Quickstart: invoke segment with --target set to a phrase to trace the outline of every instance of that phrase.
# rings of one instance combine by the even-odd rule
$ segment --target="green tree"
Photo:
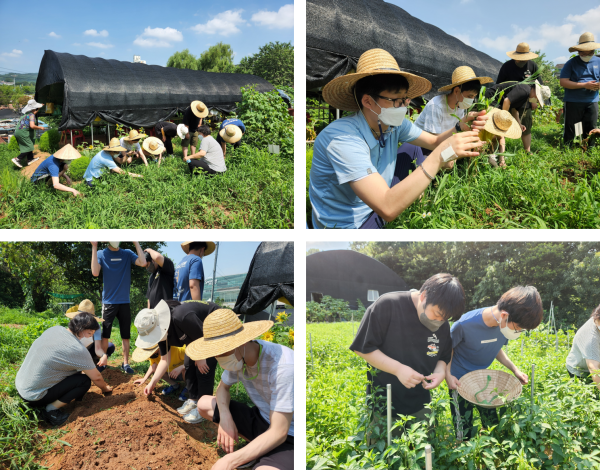
[[[189,52],[189,49],[186,49],[180,52],[176,52],[168,59],[167,63],[167,67],[170,67],[182,69],[198,70],[198,60],[194,55]]]
[[[233,51],[230,45],[220,42],[215,45],[209,47],[209,49],[203,52],[197,62],[198,70],[201,70],[211,72],[235,73],[236,68],[233,64],[233,58],[234,56]]]
[[[549,86],[552,93],[552,96],[562,101],[564,94],[564,89],[560,85],[560,80],[555,76],[556,70],[554,63],[547,60],[546,55],[539,50],[534,52],[539,56],[533,60],[538,66],[541,69],[540,76],[545,85]]]
[[[275,42],[271,42],[261,47],[258,53],[241,60],[237,70],[241,73],[250,73],[259,76],[263,78],[275,86],[283,85],[293,87],[294,81],[294,49],[290,42],[285,43]]]
[[[320,250],[316,248],[312,248],[308,250],[307,249],[306,256],[308,256],[320,252]]]

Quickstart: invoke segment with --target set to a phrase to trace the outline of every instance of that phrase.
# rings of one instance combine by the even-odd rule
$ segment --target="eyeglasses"
[[[386,100],[391,102],[393,106],[393,107],[398,108],[402,106],[408,106],[409,102],[410,102],[410,98],[398,98],[394,99],[386,97],[380,95],[376,95],[377,97],[378,98]]]
[[[525,329],[521,329],[517,330],[515,327],[515,329],[511,328],[515,333],[520,333],[528,331]],[[507,313],[510,317],[510,314],[508,312],[504,311],[500,313]],[[509,321],[507,317],[507,325],[506,325],[508,328],[508,323]],[[514,327],[514,323],[513,321],[513,325]]]

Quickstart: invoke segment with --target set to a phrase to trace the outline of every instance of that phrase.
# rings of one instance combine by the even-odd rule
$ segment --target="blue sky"
[[[227,2],[172,2],[151,0],[140,2],[106,0],[99,2],[86,2],[67,0],[53,3],[31,0],[24,5],[16,0],[11,2],[2,0],[0,4],[0,18],[5,19],[0,30],[0,73],[8,73],[10,69],[18,72],[37,73],[45,50],[127,61],[133,61],[133,55],[138,55],[149,64],[165,66],[168,59],[174,52],[188,49],[196,56],[218,42],[230,44],[235,54],[233,63],[238,63],[243,57],[258,52],[259,47],[271,42],[293,42],[293,2],[284,0],[231,0]],[[17,19],[26,19],[25,23]]]
[[[395,0],[386,0],[405,10],[411,15],[431,24],[460,39],[467,44],[503,62],[507,60],[506,51],[513,51],[519,42],[528,42],[532,50],[539,49],[546,54],[548,59],[557,63],[564,63],[570,56],[568,48],[576,44],[580,35],[588,30],[595,35],[596,41],[600,40],[600,6],[597,1],[582,0],[574,3],[554,0],[528,2],[524,1],[508,0],[501,2],[485,2],[474,0],[463,0],[410,2]]]

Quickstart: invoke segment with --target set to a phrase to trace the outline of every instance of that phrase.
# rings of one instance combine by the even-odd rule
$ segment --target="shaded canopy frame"
[[[62,117],[59,130],[80,129],[88,125],[97,117],[111,123],[118,123],[128,127],[153,127],[157,122],[170,119],[179,112],[183,112],[193,100],[201,100],[209,107],[224,113],[231,113],[242,99],[241,88],[253,85],[258,92],[267,92],[273,90],[273,86],[265,80],[253,75],[196,71],[76,55],[46,50],[41,62],[37,80],[35,98],[37,102],[62,104]]]
[[[401,8],[381,0],[307,0],[307,90],[317,90],[335,78],[356,70],[356,65],[361,54],[370,49],[381,48],[391,53],[402,70],[428,79],[432,84],[432,90],[423,96],[429,100],[438,94],[438,89],[451,83],[452,72],[459,66],[469,65],[477,75],[496,78],[503,63],[469,46],[438,28],[413,17]]]

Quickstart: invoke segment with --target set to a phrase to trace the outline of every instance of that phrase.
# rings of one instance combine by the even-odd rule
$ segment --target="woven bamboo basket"
[[[519,397],[522,392],[522,386],[518,379],[512,375],[502,371],[496,370],[488,370],[484,369],[470,372],[460,379],[461,384],[458,390],[459,394],[466,400],[483,408],[497,408]]]

